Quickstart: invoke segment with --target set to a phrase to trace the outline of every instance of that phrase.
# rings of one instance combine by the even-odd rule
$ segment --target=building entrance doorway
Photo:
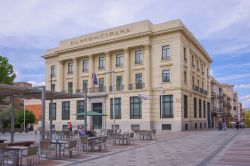
[[[93,116],[93,125],[94,129],[102,129],[102,116]],[[94,112],[97,112],[102,114],[102,103],[93,103],[92,107]]]

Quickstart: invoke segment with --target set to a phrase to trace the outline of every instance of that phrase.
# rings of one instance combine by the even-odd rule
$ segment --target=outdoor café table
[[[36,141],[17,141],[19,142],[9,143],[8,142],[8,146],[29,146],[35,142]]]
[[[13,165],[15,166],[19,165],[19,154],[21,154],[25,149],[26,151],[28,147],[22,146],[9,146],[2,148],[3,153],[4,152],[11,151],[15,152],[13,154]]]
[[[62,145],[68,144],[70,142],[66,141],[58,141],[60,142],[55,141],[51,141],[50,144],[54,144],[56,146],[55,151],[56,149],[56,159],[61,159],[61,149]]]

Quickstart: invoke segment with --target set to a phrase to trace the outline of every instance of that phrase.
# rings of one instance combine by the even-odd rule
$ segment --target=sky
[[[147,0],[24,0],[0,0],[0,55],[7,57],[13,66],[17,76],[16,81],[26,81],[38,85],[44,84],[45,76],[45,65],[42,57],[47,49],[57,47],[60,41],[66,39],[130,23],[147,19],[155,24],[165,22],[176,19],[181,19],[183,22],[199,41],[209,54],[213,60],[211,67],[211,74],[219,81],[223,83],[233,84],[244,107],[250,107],[250,74],[249,70],[250,66],[250,0]]]

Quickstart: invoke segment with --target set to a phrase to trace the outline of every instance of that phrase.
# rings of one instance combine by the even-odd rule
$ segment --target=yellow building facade
[[[192,34],[179,19],[159,24],[152,24],[149,20],[138,22],[102,31],[66,40],[60,42],[57,48],[47,50],[44,56],[46,67],[46,89],[58,91],[66,91],[70,93],[81,93],[87,90],[87,111],[95,111],[107,116],[100,116],[88,117],[88,128],[93,127],[97,129],[111,129],[114,124],[113,116],[112,71],[114,74],[114,83],[115,127],[127,131],[135,129],[149,129],[179,131],[184,130],[206,128],[208,127],[207,121],[210,111],[210,67],[211,59],[208,54]],[[75,129],[79,125],[84,124],[82,116],[77,116],[76,114],[84,111],[84,98],[82,99],[60,100],[55,100],[51,106],[53,122],[56,129],[61,129],[67,126],[67,122],[71,121]],[[49,121],[49,101],[46,105],[46,120]],[[138,96],[143,96],[149,100],[145,100]],[[93,80],[96,80],[98,84],[94,84]],[[47,129],[50,124],[46,124]]]

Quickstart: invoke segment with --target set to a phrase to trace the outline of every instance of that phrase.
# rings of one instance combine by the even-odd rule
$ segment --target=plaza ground
[[[169,165],[176,166],[180,165],[191,166],[199,165],[200,166],[206,165],[211,166],[216,166],[227,165],[234,166],[238,165],[242,166],[246,165],[250,165],[250,160],[248,156],[250,155],[250,129],[241,129],[237,131],[234,129],[228,129],[225,131],[210,130],[194,131],[187,131],[158,134],[157,141],[142,141],[136,140],[134,145],[124,146],[109,146],[107,152],[82,153],[78,158],[69,159],[42,161],[40,165],[84,165],[89,166],[93,165],[112,166],[132,166],[136,165],[151,166],[165,166]],[[18,134],[15,135],[16,140],[35,140],[34,132],[26,134],[24,133]],[[9,134],[0,134],[0,139],[5,139],[9,137]]]

